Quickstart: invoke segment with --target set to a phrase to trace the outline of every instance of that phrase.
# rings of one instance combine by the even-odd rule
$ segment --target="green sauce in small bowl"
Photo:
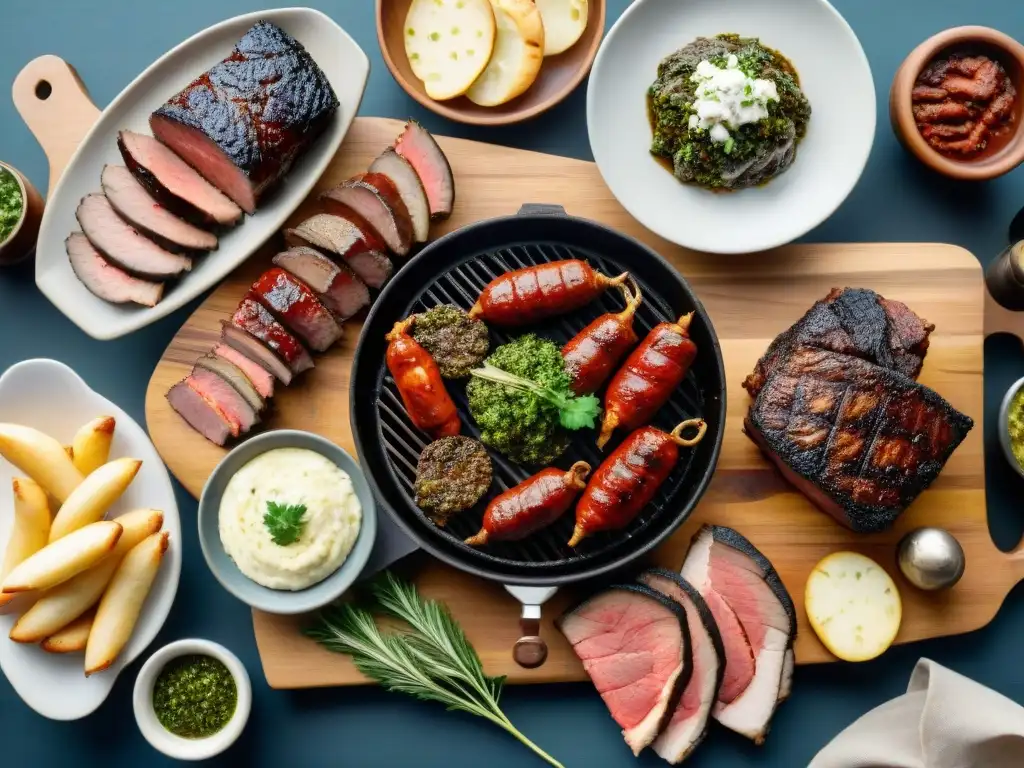
[[[20,222],[24,209],[24,201],[19,181],[11,172],[4,168],[0,167],[0,244],[6,241]]]
[[[219,660],[207,655],[191,654],[174,658],[159,673],[153,686],[153,708],[159,722],[170,732],[183,738],[200,739],[211,736],[223,729],[231,719],[237,707],[238,695],[236,683],[229,669]]]

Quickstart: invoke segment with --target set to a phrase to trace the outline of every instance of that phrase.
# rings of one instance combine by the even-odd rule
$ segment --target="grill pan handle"
[[[540,624],[542,605],[557,591],[557,587],[534,587],[511,585],[504,585],[505,589],[522,603],[522,610],[520,624],[522,635],[514,644],[512,653],[514,661],[523,668],[532,669],[542,666],[548,657],[548,646],[540,634]]]
[[[542,215],[566,217],[568,215],[564,208],[560,205],[540,203],[524,203],[516,214],[519,215]]]

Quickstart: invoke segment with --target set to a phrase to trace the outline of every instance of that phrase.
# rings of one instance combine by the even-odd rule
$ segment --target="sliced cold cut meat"
[[[308,352],[298,340],[278,322],[268,310],[254,298],[246,297],[240,303],[232,319],[232,324],[260,340],[284,361],[293,374],[299,374],[313,367],[313,362]]]
[[[242,371],[265,402],[274,395],[274,375],[241,352],[223,343],[219,343],[213,350],[213,354],[227,361]]]
[[[708,606],[695,588],[676,573],[661,569],[654,569],[641,575],[639,581],[677,602],[685,610],[692,648],[693,670],[691,677],[662,732],[652,744],[652,749],[670,764],[677,764],[686,759],[701,742],[707,733],[712,711],[725,673],[726,657],[720,633]]]
[[[224,446],[232,435],[232,426],[224,416],[191,385],[188,378],[172,386],[166,396],[171,407],[194,429],[216,445]]]
[[[561,617],[557,623],[604,700],[613,719],[622,727],[624,739],[636,755],[655,740],[670,712],[678,692],[688,685],[692,670],[692,659],[687,621],[684,611],[677,603],[658,592],[641,585],[626,585],[612,587],[590,598]]]
[[[301,246],[287,250],[272,257],[274,264],[285,269],[312,289],[328,309],[342,321],[355,315],[370,303],[370,295],[366,285],[345,262],[336,263],[313,248]]]
[[[125,166],[105,165],[101,175],[101,184],[103,192],[114,209],[128,224],[166,250],[176,252],[210,251],[216,249],[218,244],[217,237],[212,233],[197,227],[172,214],[168,209],[158,203]]]
[[[281,268],[275,267],[263,273],[250,289],[250,295],[254,297],[288,328],[296,334],[315,351],[323,352],[342,336],[342,326],[306,285]]]
[[[315,215],[292,229],[286,229],[284,235],[288,247],[309,246],[336,257],[341,262],[347,263],[358,276],[371,288],[380,288],[392,274],[393,266],[387,255],[371,247],[370,242],[358,226],[350,220],[341,216],[326,213]]]
[[[146,281],[131,275],[106,261],[81,232],[74,232],[65,241],[66,249],[72,269],[77,277],[89,291],[99,298],[114,304],[133,303],[151,307],[156,305],[162,297],[164,288],[163,283]]]
[[[388,148],[374,160],[369,169],[370,174],[382,174],[388,177],[397,189],[410,215],[413,226],[413,236],[416,243],[426,242],[429,236],[430,218],[430,207],[422,182],[412,165],[392,148]]]
[[[221,413],[232,427],[232,435],[236,437],[248,432],[259,420],[256,412],[235,388],[218,374],[206,368],[195,367],[188,378],[189,384]]]
[[[453,208],[455,197],[455,182],[451,167],[445,155],[433,137],[422,125],[415,121],[409,121],[393,147],[397,153],[409,161],[419,176],[427,195],[432,219],[445,219],[449,217]]]
[[[262,20],[257,22],[236,45],[232,54],[191,83],[150,117],[150,126],[155,136],[248,213],[254,213],[259,196],[287,173],[293,163],[324,130],[340,104],[328,79],[303,46],[276,25]]]
[[[761,744],[767,734],[773,714],[781,697],[788,654],[796,637],[796,615],[792,600],[771,564],[748,540],[731,528],[705,525],[694,537],[682,569],[682,576],[697,588],[715,611],[711,596],[719,597],[734,611],[746,634],[755,657],[754,675],[748,686],[731,702],[718,701],[712,715],[725,726]],[[725,642],[725,628],[719,625]]]
[[[94,193],[84,197],[76,210],[76,217],[83,232],[96,249],[109,261],[133,275],[154,280],[166,280],[191,270],[192,262],[189,257],[166,251],[128,225],[114,210],[104,195]]]
[[[227,321],[222,321],[221,343],[244,355],[262,367],[287,386],[291,383],[293,373],[286,363],[272,350],[266,345],[247,331],[240,328]]]
[[[397,188],[390,178],[380,173],[366,173],[357,175],[325,193],[323,197],[347,205],[366,220],[396,255],[404,256],[408,254],[413,241],[413,222]]]
[[[169,148],[153,137],[128,131],[120,131],[118,139],[118,146],[127,167],[156,200],[176,215],[201,226],[232,225],[238,222],[243,214],[242,210],[220,191],[211,185]]]
[[[219,376],[234,388],[257,414],[261,413],[265,408],[266,404],[263,398],[243,371],[236,365],[222,357],[210,353],[197,360],[193,371],[194,375],[201,369],[211,371]]]

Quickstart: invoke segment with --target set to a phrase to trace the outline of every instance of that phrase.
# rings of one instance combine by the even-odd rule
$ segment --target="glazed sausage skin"
[[[635,429],[649,422],[657,412],[669,399],[676,388],[683,382],[697,354],[697,347],[688,334],[693,312],[674,323],[662,323],[654,327],[648,335],[630,355],[623,366],[611,380],[605,398],[605,410],[598,446],[603,448],[616,428]]]
[[[470,317],[503,326],[517,326],[530,324],[546,318],[578,309],[592,301],[611,285],[618,285],[625,281],[627,273],[612,279],[596,271],[583,260],[562,260],[511,271],[496,278],[487,285],[469,313]]]
[[[629,351],[639,340],[633,328],[633,318],[642,299],[639,289],[634,283],[632,295],[622,286],[627,302],[626,309],[619,313],[610,313],[600,316],[581,331],[563,347],[562,353],[571,381],[571,387],[574,394],[581,395],[596,392],[605,382]]]
[[[590,471],[590,465],[583,461],[575,463],[568,471],[555,468],[545,469],[498,496],[490,502],[484,515],[481,531],[474,536],[464,542],[475,547],[493,541],[518,541],[552,524],[566,512],[578,494],[586,486],[585,479]]]
[[[386,353],[386,364],[393,377],[407,412],[415,425],[435,439],[458,435],[461,430],[461,422],[455,405],[446,389],[437,364],[426,350],[407,333],[412,320],[405,320],[396,324],[387,337],[389,343]]]

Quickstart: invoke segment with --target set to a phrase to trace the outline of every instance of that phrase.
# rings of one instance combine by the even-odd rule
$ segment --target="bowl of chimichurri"
[[[234,654],[219,644],[199,639],[186,639],[169,644],[152,655],[140,670],[134,689],[133,704],[137,723],[143,735],[154,748],[173,758],[181,760],[203,760],[222,752],[237,740],[245,726],[251,707],[251,684],[245,668]]]
[[[42,216],[43,202],[38,192],[22,174],[7,164],[0,162],[0,266],[16,263],[30,256],[34,251]]]
[[[1007,460],[1020,476],[1024,477],[1024,377],[1015,382],[1007,391],[1003,399],[999,414],[999,427],[998,432],[1001,447]]]

